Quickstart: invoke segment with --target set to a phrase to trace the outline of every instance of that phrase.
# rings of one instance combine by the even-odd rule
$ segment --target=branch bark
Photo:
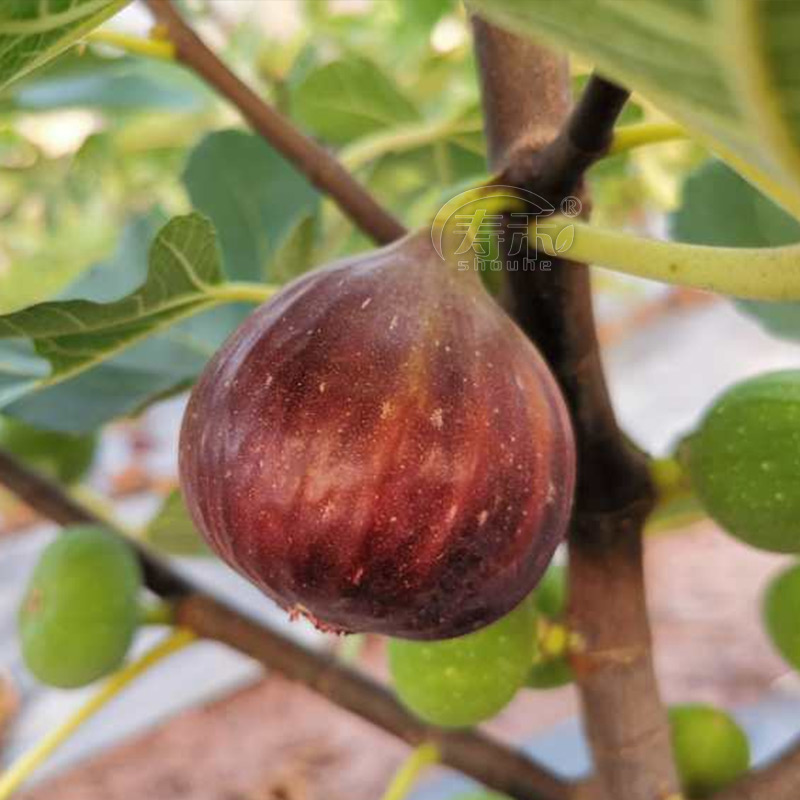
[[[401,237],[406,232],[404,226],[369,193],[331,153],[305,135],[236,76],[185,22],[170,0],[145,0],[154,17],[165,29],[176,50],[176,59],[201,77],[222,96],[228,99],[257,132],[301,172],[312,184],[330,196],[359,229],[379,243],[387,243]]]
[[[573,662],[597,775],[593,790],[609,800],[655,800],[679,795],[666,713],[661,703],[653,667],[643,577],[641,531],[654,499],[644,458],[629,444],[618,427],[606,386],[594,321],[589,274],[586,265],[568,265],[556,259],[547,271],[537,260],[535,269],[507,270],[505,304],[522,328],[539,347],[557,377],[571,411],[578,448],[578,483],[570,540],[570,626],[583,645]],[[583,173],[609,146],[614,123],[629,94],[597,76],[590,81],[577,107],[567,116],[568,75],[564,59],[476,19],[474,24],[493,168],[501,170],[501,181],[538,194],[557,207],[569,195],[584,196]],[[575,788],[573,796],[586,796],[588,783]],[[515,76],[507,84],[498,77],[504,75]],[[560,91],[548,84],[553,80],[559,81]]]
[[[714,795],[712,800],[796,800],[800,795],[800,739],[791,746],[775,761],[763,768],[751,772],[724,790]]]
[[[139,543],[128,540],[138,553],[143,565],[146,583],[151,590],[173,601],[178,622],[190,628],[201,637],[217,640],[252,657],[268,668],[273,669],[321,694],[334,703],[413,745],[432,740],[439,746],[443,762],[484,784],[517,800],[568,800],[569,786],[523,754],[477,731],[449,731],[428,726],[407,712],[384,687],[366,676],[285,637],[204,592],[155,556]],[[50,481],[37,474],[0,449],[0,482],[42,515],[61,525],[92,523],[108,525]]]

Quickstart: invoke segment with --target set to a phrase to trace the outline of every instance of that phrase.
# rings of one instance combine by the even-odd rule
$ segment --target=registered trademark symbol
[[[579,215],[582,209],[582,204],[579,198],[573,196],[569,196],[562,199],[560,206],[561,212],[564,216],[573,217]]]

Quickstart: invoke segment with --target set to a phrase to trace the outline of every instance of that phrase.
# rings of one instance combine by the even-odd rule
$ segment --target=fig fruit
[[[67,530],[45,548],[34,570],[19,612],[18,623],[24,660],[32,673],[43,683],[62,688],[73,688],[86,685],[114,671],[123,661],[139,622],[138,598],[142,585],[141,568],[131,548],[111,532],[96,526],[77,526]]]
[[[724,788],[747,771],[750,759],[749,742],[744,732],[729,714],[712,706],[700,704],[691,704],[670,708],[669,713],[673,750],[682,787],[689,798],[705,798]]]
[[[566,625],[568,588],[567,583],[567,567],[552,562],[531,596],[537,613],[536,642],[532,662],[526,681],[528,687],[535,689],[548,689],[557,688],[573,681],[573,674],[568,655],[570,633]]]
[[[427,722],[444,727],[464,727],[474,725],[494,716],[508,704],[525,682],[534,653],[536,614],[530,595],[505,617],[482,629],[466,635],[444,641],[423,642],[394,639],[389,642],[389,662],[393,683],[400,699],[411,711]]]
[[[767,631],[774,645],[783,657],[795,670],[800,671],[800,563],[784,571],[772,580],[764,596],[763,613]]]
[[[522,601],[539,579],[566,529],[573,495],[575,458],[571,426],[559,388],[535,347],[484,290],[478,272],[439,256],[426,230],[365,256],[346,259],[298,278],[248,318],[209,362],[192,394],[183,421],[180,446],[181,486],[195,523],[216,553],[289,611],[305,615],[323,629],[344,632],[373,632],[411,639],[439,639],[463,635],[499,619]]]
[[[800,553],[800,547],[800,371],[783,371],[762,375],[735,385],[726,392],[713,404],[696,433],[687,440],[688,462],[693,486],[705,510],[730,534],[751,546],[775,552]]]

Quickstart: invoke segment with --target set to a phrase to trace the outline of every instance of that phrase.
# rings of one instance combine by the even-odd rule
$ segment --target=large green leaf
[[[299,219],[316,213],[319,202],[319,193],[270,146],[259,137],[237,129],[209,134],[192,150],[183,178],[194,206],[212,220],[219,234],[226,272],[232,279],[259,280],[264,278],[275,250]]]
[[[0,343],[0,404],[7,413],[37,425],[60,431],[75,432],[90,431],[116,418],[137,412],[154,401],[190,385],[225,338],[251,310],[251,305],[234,303],[204,311],[152,336],[118,355],[95,365],[75,377],[47,386],[48,362],[37,356],[29,340],[5,340]],[[121,234],[117,248],[111,257],[95,265],[61,295],[61,299],[80,299],[109,304],[133,292],[147,277],[148,248],[164,219],[162,211],[155,210],[130,220]]]
[[[35,388],[38,383],[46,377],[48,370],[47,363],[36,355],[32,347],[28,341],[0,342],[0,408],[11,403]]]
[[[800,60],[797,55],[800,38],[800,3],[777,0],[564,0],[470,0],[472,6],[497,24],[564,47],[593,62],[604,73],[628,87],[641,92],[687,126],[746,177],[755,182],[795,215],[800,216]]]
[[[211,223],[201,215],[193,214],[174,219],[163,228],[151,248],[147,279],[141,287],[126,297],[111,303],[100,303],[83,300],[71,300],[42,303],[0,318],[0,339],[28,338],[34,341],[37,353],[50,361],[51,373],[40,383],[51,385],[77,374],[119,352],[134,343],[174,323],[183,317],[214,305],[218,301],[213,290],[222,286],[223,278],[215,234]]]
[[[699,168],[687,179],[684,189],[682,205],[672,216],[672,232],[675,239],[690,243],[728,247],[759,247],[780,246],[800,242],[800,223],[763,195],[722,162],[710,161]],[[800,303],[780,303],[736,300],[738,307],[759,319],[766,328],[775,334],[789,338],[800,339]]]
[[[4,0],[0,9],[0,91],[11,82],[54,57],[126,5],[131,0]]]
[[[173,112],[194,112],[202,110],[212,102],[213,94],[198,78],[176,64],[150,60],[130,56],[109,58],[99,56],[90,51],[83,53],[70,52],[43,68],[15,83],[0,96],[0,109],[43,110],[73,107],[95,108],[123,111],[150,109],[167,109]]]
[[[344,144],[362,136],[392,127],[400,123],[417,121],[421,116],[413,104],[377,65],[365,58],[350,57],[329,63],[311,70],[293,90],[291,102],[292,112],[298,121],[322,138],[335,144]]]
[[[159,511],[144,530],[142,537],[145,542],[156,549],[169,555],[180,556],[211,556],[211,552],[194,525],[184,502],[180,491],[176,489],[168,495]]]
[[[19,355],[17,366],[27,367],[27,375],[19,373],[15,395],[9,374],[3,374],[9,346],[25,344],[14,342],[0,342],[0,406],[4,398],[3,386],[6,382],[5,400],[17,400],[3,408],[3,412],[37,426],[70,433],[89,432],[114,419],[136,413],[154,401],[190,385],[211,354],[192,341],[188,342],[170,331],[137,344],[114,358],[104,362],[68,380],[48,387],[45,381],[37,381],[37,376],[47,373],[47,362],[33,358],[26,364]]]

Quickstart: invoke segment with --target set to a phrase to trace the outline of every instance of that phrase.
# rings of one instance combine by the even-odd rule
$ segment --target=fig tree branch
[[[334,660],[296,643],[207,594],[135,541],[127,539],[140,555],[148,588],[174,602],[176,623],[192,630],[199,636],[224,643],[324,696],[332,702],[414,746],[429,742],[437,747],[443,763],[516,800],[567,800],[570,787],[523,754],[477,731],[448,731],[428,726],[407,712],[388,690],[372,679]],[[29,469],[0,448],[0,483],[45,517],[61,525],[84,523],[108,524],[65,493],[60,487]]]
[[[359,229],[379,243],[387,243],[401,237],[405,232],[404,226],[386,209],[347,171],[331,153],[305,135],[236,76],[200,38],[186,22],[170,0],[145,0],[155,18],[164,29],[175,50],[175,60],[191,69],[237,108],[253,128],[291,163],[314,185],[334,200],[339,207]]]
[[[585,727],[593,752],[597,779],[593,785],[608,800],[647,800],[679,794],[665,710],[661,703],[653,668],[649,624],[646,612],[640,532],[654,500],[645,459],[632,448],[618,427],[606,385],[596,333],[588,271],[584,265],[568,265],[557,259],[542,264],[531,248],[532,268],[506,271],[506,306],[527,334],[538,345],[558,379],[571,410],[578,448],[578,486],[570,540],[570,626],[583,644],[573,663],[584,709]],[[476,19],[475,30],[492,166],[502,171],[503,181],[543,196],[557,208],[569,194],[584,197],[583,173],[612,146],[614,123],[629,93],[595,75],[571,114],[564,98],[568,96],[569,76],[564,59]],[[515,80],[505,83],[497,76],[513,75]],[[559,134],[546,138],[557,127]]]
[[[749,773],[724,790],[713,795],[713,800],[796,800],[800,795],[800,740],[798,740],[783,753],[777,760],[762,768]]]

